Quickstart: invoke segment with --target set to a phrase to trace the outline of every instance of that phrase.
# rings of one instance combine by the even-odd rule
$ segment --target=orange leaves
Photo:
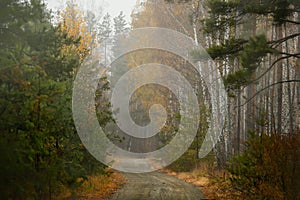
[[[258,135],[253,135],[250,140],[247,141],[248,149],[239,157],[235,160],[234,164],[236,168],[230,168],[233,175],[232,182],[248,197],[244,199],[293,199],[293,197],[300,197],[297,193],[300,184],[296,182],[300,179],[299,167],[300,168],[298,159],[300,156],[299,146],[300,142],[298,133],[284,135],[274,134],[268,135],[264,134]],[[294,186],[298,184],[295,188]]]
[[[92,34],[91,33],[86,30],[88,30],[84,16],[83,12],[79,9],[77,5],[69,3],[66,8],[64,12],[61,15],[62,21],[60,25],[60,28],[63,33],[67,33],[68,37],[73,39],[78,42],[77,43],[76,45],[72,44],[73,45],[64,45],[62,51],[67,55],[71,55],[74,53],[78,56],[80,57],[80,61],[82,62],[89,52],[92,46],[93,40]]]
[[[105,199],[113,194],[119,188],[125,183],[125,179],[124,178],[120,173],[112,171],[108,169],[106,173],[108,174],[89,176],[87,180],[85,182],[83,179],[79,179],[76,181],[81,182],[83,181],[83,184],[73,192],[73,196],[76,196],[76,199],[81,200],[94,200]],[[65,199],[70,198],[71,194],[71,192],[70,191],[67,195],[65,190],[63,195],[62,193],[57,199]]]

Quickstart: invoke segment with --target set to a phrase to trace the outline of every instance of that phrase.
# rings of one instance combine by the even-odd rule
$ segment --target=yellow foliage
[[[61,15],[62,20],[60,24],[61,31],[64,33],[67,33],[68,37],[78,40],[78,44],[74,45],[65,45],[63,48],[63,52],[67,55],[72,54],[74,51],[80,58],[81,63],[83,60],[87,55],[93,46],[94,44],[94,39],[91,33],[86,30],[88,30],[84,16],[83,12],[79,9],[77,4],[68,4],[65,10]]]

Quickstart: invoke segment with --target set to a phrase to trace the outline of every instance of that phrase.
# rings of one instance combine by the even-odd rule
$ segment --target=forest
[[[111,89],[119,78],[132,69],[150,63],[159,63],[170,66],[185,77],[197,95],[198,104],[196,109],[200,110],[197,132],[193,141],[186,152],[177,160],[165,169],[173,173],[201,171],[201,176],[208,177],[219,183],[220,194],[231,193],[225,197],[214,193],[212,199],[269,199],[300,200],[300,0],[157,0],[137,1],[134,9],[131,14],[131,22],[127,22],[123,12],[114,18],[108,13],[97,14],[91,10],[82,10],[76,1],[68,1],[62,10],[57,13],[49,10],[42,0],[1,0],[0,5],[0,161],[0,199],[66,199],[66,195],[60,195],[67,192],[73,195],[84,187],[88,190],[102,178],[106,186],[99,186],[105,191],[109,187],[120,187],[114,182],[122,181],[118,174],[92,156],[77,133],[72,111],[72,97],[73,83],[79,70],[91,53],[97,49],[100,44],[103,48],[100,65],[105,67],[106,76],[100,79],[95,97],[98,123],[108,131],[107,136],[113,143],[124,150],[139,153],[150,152],[168,145],[180,127],[182,119],[179,97],[167,88],[154,85],[141,86],[132,96],[129,104],[132,119],[142,127],[150,122],[148,111],[152,105],[159,103],[165,107],[167,112],[166,123],[155,137],[143,140],[128,135],[117,127],[117,123],[109,98]],[[211,152],[205,157],[200,157],[201,146],[208,132],[214,110],[210,85],[206,85],[203,77],[183,58],[161,49],[150,49],[138,50],[119,57],[121,49],[115,45],[121,42],[111,37],[121,34],[131,34],[136,28],[157,27],[173,30],[188,36],[194,43],[203,47],[209,55],[223,82],[227,97],[225,117],[220,135]],[[189,52],[195,62],[200,62],[204,53],[198,50]],[[147,76],[163,72],[153,70]],[[180,45],[181,40],[171,42]]]

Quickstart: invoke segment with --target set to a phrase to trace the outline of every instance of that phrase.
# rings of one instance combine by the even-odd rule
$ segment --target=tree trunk
[[[299,113],[300,107],[300,83],[298,82],[294,84],[296,84],[296,106],[295,119],[296,129],[299,134],[300,132],[300,111]],[[296,80],[300,80],[300,58],[298,58],[296,62],[295,71],[295,78]],[[300,39],[298,36],[298,43],[296,52],[300,53]],[[298,13],[298,21],[300,21],[300,16]],[[300,26],[298,26],[298,32],[300,32]]]
[[[254,98],[249,102],[247,103],[246,110],[246,114],[247,118],[245,119],[246,121],[246,132],[250,131],[255,130],[255,112],[256,98]],[[256,87],[254,83],[250,83],[247,88],[247,97],[248,99],[252,98],[255,93],[256,89],[255,87]],[[256,20],[256,15],[253,15],[250,20],[251,20],[252,32],[252,36],[255,36],[256,34],[256,25],[257,27]],[[255,79],[255,75],[254,74],[253,79]],[[246,137],[247,139],[247,136]]]
[[[294,112],[295,114],[293,102],[292,95],[291,83],[287,83],[288,100],[289,108],[289,114],[290,112],[289,119],[289,134],[293,134],[294,130]],[[286,59],[286,66],[287,66],[286,70],[287,80],[290,80],[290,64],[289,59]],[[289,45],[287,40],[285,43],[285,52],[289,52]],[[285,33],[284,37],[286,37],[288,33],[287,28],[285,23],[284,28],[284,33]]]
[[[295,133],[298,134],[298,149],[294,150],[297,151],[295,160],[296,162],[294,166],[294,170],[295,174],[294,173],[293,191],[293,199],[300,199],[300,189],[299,191],[300,185],[300,118],[300,92],[300,83],[298,82],[294,84],[296,84],[296,105],[295,109],[296,109],[295,115],[295,119],[296,129]],[[298,58],[297,62],[296,60],[295,73],[295,78],[296,80],[300,80],[300,59]],[[298,38],[298,43],[297,47],[296,52],[300,53],[300,38]],[[298,21],[300,21],[300,15],[298,15]],[[300,32],[300,26],[298,26],[298,32]]]
[[[277,111],[277,134],[281,135],[282,133],[282,117],[283,93],[283,84],[279,84],[277,90]],[[278,82],[282,81],[283,75],[283,66],[282,61],[279,61],[277,64],[277,82]],[[282,37],[282,25],[281,25],[277,27],[277,35],[276,33],[277,39],[281,39]],[[279,51],[282,52],[282,43],[278,48]],[[279,55],[276,59],[280,59],[282,56],[283,55]]]

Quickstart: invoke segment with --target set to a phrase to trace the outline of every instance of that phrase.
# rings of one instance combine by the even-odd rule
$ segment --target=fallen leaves
[[[106,174],[104,174],[93,176],[88,177],[88,181],[87,179],[79,188],[72,192],[66,192],[66,194],[61,196],[57,198],[57,200],[61,199],[78,200],[103,200],[107,198],[117,191],[125,182],[124,178],[120,173],[113,171],[109,169]]]
[[[196,186],[200,187],[200,189],[208,199],[215,200],[242,200],[243,198],[242,194],[239,191],[235,190],[230,181],[228,177],[229,177],[228,172],[215,170],[213,174],[204,172],[201,169],[192,171],[193,172],[181,172],[177,173],[166,169],[161,170],[161,171],[168,174],[169,175],[177,177],[179,179],[183,180]]]

